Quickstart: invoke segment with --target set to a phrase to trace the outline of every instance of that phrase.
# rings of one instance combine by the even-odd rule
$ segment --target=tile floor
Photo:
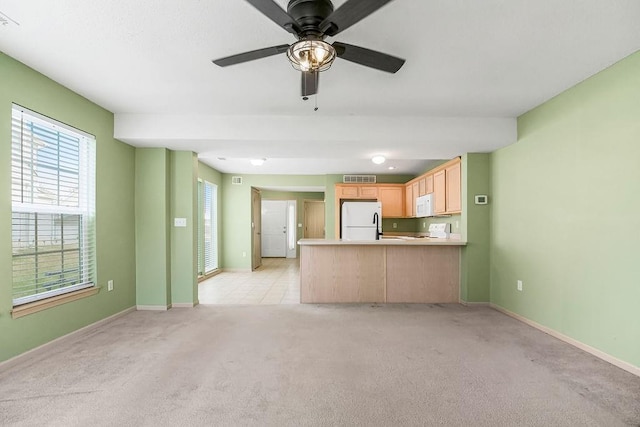
[[[299,269],[299,260],[283,258],[263,258],[261,267],[253,272],[224,272],[199,283],[199,304],[299,304],[300,300]]]

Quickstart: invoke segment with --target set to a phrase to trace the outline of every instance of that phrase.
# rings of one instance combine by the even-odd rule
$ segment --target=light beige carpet
[[[109,323],[54,344],[0,371],[0,424],[32,426],[154,426],[159,425],[282,426],[515,425],[538,426],[608,426],[640,424],[640,379],[491,309],[434,305],[302,305],[298,306],[200,306],[193,309],[174,309],[167,312],[134,312]]]

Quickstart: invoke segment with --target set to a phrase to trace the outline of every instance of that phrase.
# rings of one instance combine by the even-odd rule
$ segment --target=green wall
[[[147,306],[168,307],[171,303],[171,281],[170,210],[170,151],[163,148],[136,148],[135,165],[135,184],[136,198],[135,203],[136,239],[135,243],[136,251],[136,302],[138,306]]]
[[[198,199],[197,192],[198,164],[197,155],[190,151],[171,151],[171,214],[170,219],[171,239],[170,243],[171,253],[171,303],[186,306],[198,304],[197,271],[197,241]],[[175,227],[173,223],[175,218],[186,218],[186,227]]]
[[[489,269],[490,249],[490,205],[475,205],[475,195],[490,195],[490,154],[469,153],[462,156],[462,215],[451,218],[454,227],[459,220],[461,226],[459,231],[462,235],[462,239],[467,241],[467,245],[461,249],[461,283],[460,296],[463,301],[470,302],[490,302],[490,273]]]
[[[518,142],[491,154],[491,302],[636,366],[640,366],[640,321],[637,313],[640,300],[640,166],[640,53],[636,53],[518,118]],[[523,280],[523,292],[516,291],[516,280]]]
[[[0,278],[0,362],[73,331],[131,307],[135,305],[134,148],[113,139],[113,114],[107,111],[0,52],[0,167]],[[10,314],[12,308],[11,281],[12,273],[10,175],[11,143],[11,103],[16,103],[39,113],[81,129],[96,136],[97,144],[96,230],[97,236],[97,284],[103,287],[98,294],[13,320]],[[107,280],[114,280],[114,291],[106,292]]]

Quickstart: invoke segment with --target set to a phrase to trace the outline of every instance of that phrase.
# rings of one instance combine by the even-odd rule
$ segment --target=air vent
[[[232,179],[232,184],[237,185],[242,185],[242,177],[240,176],[233,176]]]
[[[343,183],[376,183],[376,175],[343,175]]]

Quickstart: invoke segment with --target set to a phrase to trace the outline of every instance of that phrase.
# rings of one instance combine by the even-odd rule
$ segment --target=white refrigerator
[[[381,202],[366,202],[343,202],[341,209],[341,238],[344,240],[376,240],[376,228],[381,235],[382,229]]]

